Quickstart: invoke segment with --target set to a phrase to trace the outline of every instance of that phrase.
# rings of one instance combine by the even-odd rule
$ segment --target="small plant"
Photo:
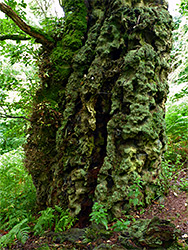
[[[108,217],[107,209],[101,204],[97,202],[95,202],[92,209],[92,213],[89,215],[91,216],[90,221],[92,221],[96,223],[97,224],[101,224],[105,226],[106,230],[108,230],[108,222],[107,215]]]
[[[122,219],[121,219],[117,221],[112,227],[113,230],[117,232],[123,231],[127,229],[131,222],[130,220],[125,221]]]
[[[138,176],[137,176],[134,181],[134,182],[129,188],[128,198],[129,197],[130,197],[129,202],[129,204],[134,206],[134,209],[136,206],[143,205],[143,203],[140,198],[142,197],[142,192],[140,191],[142,188],[142,181],[140,177]]]
[[[55,216],[55,232],[59,232],[64,231],[71,228],[74,224],[77,219],[77,218],[71,216],[68,210],[64,210],[60,207],[56,205],[55,208],[55,209],[57,213]]]
[[[177,156],[180,155],[181,157],[181,162],[187,160],[188,150],[187,142],[188,138],[188,107],[187,100],[183,98],[181,99],[182,98],[175,100],[177,102],[170,102],[167,104],[166,125],[166,129],[168,137],[168,150],[165,156],[166,159],[171,161],[172,162],[177,162]]]
[[[16,225],[6,234],[2,236],[1,235],[0,242],[0,247],[7,247],[5,246],[9,245],[16,239],[22,243],[23,245],[27,241],[28,235],[30,229],[31,228],[27,226],[28,219],[24,219]]]
[[[54,217],[55,219],[54,213],[54,209],[53,209],[49,207],[46,210],[40,211],[41,216],[38,219],[36,225],[35,225],[33,230],[35,235],[39,235],[43,234],[45,230],[50,229],[50,231],[54,223]]]
[[[72,227],[76,220],[76,218],[72,217],[69,212],[70,211],[66,210],[64,211],[61,207],[57,206],[55,206],[55,209],[48,207],[47,209],[40,212],[41,216],[38,219],[36,224],[33,229],[35,235],[42,235],[47,230],[52,230],[53,227],[55,231],[55,232],[59,232],[64,231]]]
[[[187,193],[188,189],[188,184],[187,180],[182,181],[184,180],[181,181],[183,182],[180,182],[179,186],[182,191],[186,191]]]
[[[171,157],[168,155],[172,153],[167,151],[164,156],[161,166],[161,170],[162,170],[160,175],[161,187],[162,191],[163,189],[163,193],[168,191],[171,185],[172,185],[172,180],[175,185],[177,182],[177,180],[180,173],[181,172],[185,162],[182,160],[182,156],[180,154],[176,153],[176,159],[173,161],[169,159]],[[186,182],[185,185],[184,184],[183,179],[181,184],[180,182],[180,188],[184,186],[186,189]],[[174,188],[176,188],[176,184],[175,186],[171,186]]]
[[[165,208],[165,205],[163,204],[159,204],[162,210],[163,209]]]

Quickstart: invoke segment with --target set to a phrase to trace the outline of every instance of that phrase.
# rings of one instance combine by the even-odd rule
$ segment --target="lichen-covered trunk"
[[[155,197],[159,189],[159,179],[161,157],[165,149],[166,142],[164,117],[165,113],[165,103],[168,91],[167,79],[169,54],[171,47],[171,38],[172,20],[163,1],[137,1],[123,0],[87,1],[86,5],[84,0],[66,0],[64,4],[65,13],[67,13],[63,37],[52,51],[43,51],[41,67],[42,85],[37,93],[33,110],[31,127],[29,131],[28,143],[25,147],[26,155],[26,166],[31,174],[37,190],[38,204],[40,208],[57,204],[64,208],[68,208],[81,219],[88,216],[94,201],[102,203],[117,217],[121,215],[122,211],[128,211],[131,205],[131,198],[137,205],[148,203]]]

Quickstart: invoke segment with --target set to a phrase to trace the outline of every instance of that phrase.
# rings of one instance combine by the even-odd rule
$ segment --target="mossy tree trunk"
[[[87,1],[87,5],[83,0],[67,0],[62,2],[66,15],[64,33],[62,40],[58,41],[54,49],[43,49],[40,68],[40,74],[42,78],[42,85],[36,95],[27,145],[25,146],[26,158],[26,166],[33,178],[34,183],[37,189],[38,204],[40,208],[57,204],[64,208],[68,208],[81,219],[88,216],[94,201],[104,204],[114,216],[119,217],[123,210],[128,212],[130,205],[130,190],[137,191],[139,202],[148,203],[155,197],[159,189],[159,178],[161,157],[165,149],[166,140],[165,131],[165,103],[168,91],[167,78],[169,67],[167,63],[171,47],[171,39],[172,21],[164,1],[119,0]]]

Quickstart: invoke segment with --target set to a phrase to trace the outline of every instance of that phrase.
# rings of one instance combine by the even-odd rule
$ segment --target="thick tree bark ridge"
[[[66,32],[63,38],[51,53],[44,52],[41,70],[43,85],[37,93],[36,101],[31,119],[33,120],[29,133],[28,143],[25,147],[26,155],[26,165],[33,178],[38,193],[38,203],[40,207],[58,204],[63,207],[69,207],[73,214],[78,215],[81,220],[85,214],[86,218],[91,211],[93,202],[98,201],[105,205],[117,218],[122,212],[130,209],[129,196],[132,186],[139,181],[142,185],[138,198],[143,204],[151,202],[156,196],[160,185],[158,177],[160,170],[161,156],[165,149],[166,142],[164,117],[165,111],[165,103],[168,91],[167,78],[169,67],[167,63],[171,47],[171,40],[172,20],[165,6],[155,1],[146,4],[140,1],[123,1],[119,0],[89,1],[90,9],[88,13],[83,0],[73,1],[62,1],[67,14],[71,9],[72,14],[67,16],[65,27]],[[86,34],[86,19],[90,20]],[[74,20],[71,27],[69,21]]]

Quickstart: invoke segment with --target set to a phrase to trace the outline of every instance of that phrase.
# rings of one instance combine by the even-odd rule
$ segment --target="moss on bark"
[[[67,15],[64,36],[55,49],[44,54],[41,70],[43,77],[43,84],[37,95],[30,134],[26,148],[26,165],[32,175],[38,190],[38,200],[40,206],[58,204],[63,207],[69,207],[72,212],[80,217],[80,221],[88,218],[93,202],[97,201],[103,203],[116,217],[120,216],[123,210],[128,210],[130,206],[130,194],[131,189],[138,179],[141,185],[139,198],[142,204],[149,203],[157,194],[159,187],[158,178],[160,171],[161,156],[165,149],[166,142],[164,116],[165,112],[165,104],[168,88],[166,80],[169,68],[167,63],[171,46],[171,39],[172,21],[165,5],[160,5],[155,1],[148,5],[141,1],[127,1],[113,0],[100,2],[96,0],[90,1],[90,7],[88,13],[84,1],[74,1],[64,1],[68,12],[71,8],[72,13]],[[37,128],[37,121],[41,119],[39,108],[41,102],[50,103],[47,113],[57,112],[57,126],[53,126],[46,130]],[[86,28],[87,20],[89,20],[87,31]],[[48,142],[42,147],[43,141]],[[44,155],[44,162],[40,155]],[[47,71],[49,77],[45,77]],[[33,119],[37,113],[37,119]],[[78,11],[78,5],[81,11]]]

